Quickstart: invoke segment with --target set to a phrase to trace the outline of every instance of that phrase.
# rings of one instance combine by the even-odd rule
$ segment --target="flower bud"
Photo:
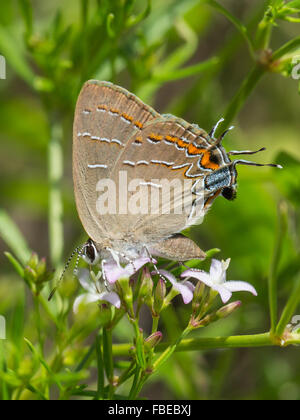
[[[154,303],[153,307],[155,315],[159,314],[162,308],[164,303],[164,299],[166,295],[166,286],[164,280],[161,278],[160,278],[155,289],[154,296]]]
[[[37,253],[32,253],[32,254],[24,270],[24,278],[26,282],[34,294],[38,295],[43,288],[45,283],[50,281],[53,276],[54,272],[47,270],[46,261],[45,257],[39,260]]]
[[[141,280],[141,285],[139,293],[139,296],[144,299],[145,298],[152,295],[153,285],[153,281],[149,270],[147,266],[143,268]]]
[[[161,332],[160,331],[156,331],[156,332],[152,334],[147,338],[145,340],[145,349],[148,350],[149,350],[155,347],[161,340],[163,336]]]
[[[241,306],[241,301],[236,301],[225,306],[216,311],[215,311],[210,314],[199,320],[199,318],[192,316],[190,322],[190,326],[193,328],[205,327],[212,323],[224,318],[228,317],[230,315],[237,309]]]
[[[130,280],[129,277],[123,277],[118,280],[118,284],[119,284],[121,290],[121,294],[118,295],[122,295],[123,300],[129,313],[132,318],[134,312],[133,307],[133,293],[132,288],[130,284]]]
[[[193,299],[192,303],[192,307],[193,313],[198,313],[202,305],[205,298],[204,293],[205,295],[205,285],[203,282],[199,281],[198,281],[194,291]]]
[[[225,318],[232,314],[233,312],[241,306],[242,302],[240,301],[235,301],[237,302],[233,302],[219,309],[216,314],[219,320],[220,319]]]

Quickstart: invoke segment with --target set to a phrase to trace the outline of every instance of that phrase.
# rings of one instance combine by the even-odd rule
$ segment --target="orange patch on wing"
[[[131,122],[133,122],[133,117],[128,115],[129,114],[123,113],[122,112],[122,117]]]
[[[196,156],[201,154],[205,154],[206,153],[206,149],[201,149],[200,147],[200,149],[194,145],[193,144],[189,144],[188,149],[188,153],[191,155],[196,155]]]
[[[178,139],[177,144],[178,146],[184,148],[188,148],[190,144],[190,143],[187,142],[180,139]]]
[[[135,121],[134,124],[136,126],[141,129],[143,128],[143,124],[139,121]]]
[[[167,135],[165,138],[166,140],[170,142],[177,143],[178,140],[180,140],[176,137],[171,136]]]
[[[104,110],[107,111],[108,109],[109,108],[105,105],[99,105],[96,107],[100,110]]]
[[[157,141],[161,141],[163,138],[163,136],[154,134],[155,133],[151,133],[148,137],[150,140]]]
[[[211,156],[209,151],[205,151],[203,154],[203,156],[200,163],[204,168],[209,169],[215,170],[219,169],[219,164],[215,163],[210,160]]]

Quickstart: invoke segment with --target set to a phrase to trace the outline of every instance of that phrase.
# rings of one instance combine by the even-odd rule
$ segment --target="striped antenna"
[[[264,147],[260,149],[255,151],[245,150],[247,151],[230,151],[229,150],[228,155],[252,155],[266,150],[266,148]]]
[[[232,165],[235,166],[239,164],[244,165],[253,166],[257,166],[261,167],[265,166],[274,167],[281,169],[283,169],[284,168],[280,165],[274,164],[262,164],[250,161],[244,160],[234,160],[233,162],[232,160]]]
[[[225,131],[220,137],[220,142],[222,141],[227,134],[235,128],[235,126],[231,126],[226,130]]]
[[[215,131],[216,131],[220,123],[224,121],[224,119],[221,119],[213,129],[211,133],[210,132],[211,137],[216,141],[208,148],[214,148],[220,145],[224,138],[228,133],[229,132],[235,128],[234,126],[229,127],[221,136],[217,139],[214,138]]]
[[[226,120],[223,118],[221,118],[213,128],[209,134],[209,136],[213,139],[215,139],[215,134],[220,124]]]
[[[76,264],[75,266],[76,270],[77,270],[79,262],[79,259],[82,254],[83,250],[86,245],[85,243],[82,247],[82,245],[78,247],[74,250],[66,263],[62,273],[56,285],[50,294],[48,298],[48,301],[50,301],[53,297],[55,293],[59,287],[64,277],[66,272],[69,267],[72,260],[75,254],[77,254]],[[75,274],[75,268],[73,273]]]

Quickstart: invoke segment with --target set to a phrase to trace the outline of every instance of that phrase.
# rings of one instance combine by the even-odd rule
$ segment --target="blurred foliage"
[[[278,310],[282,310],[290,295],[300,268],[300,218],[299,79],[295,81],[295,67],[300,60],[299,19],[300,1],[227,0],[218,2],[207,0],[90,0],[62,1],[42,2],[31,0],[15,0],[1,4],[0,25],[0,52],[7,61],[7,80],[0,80],[0,176],[0,221],[1,251],[9,249],[14,254],[0,255],[0,314],[6,316],[8,340],[0,342],[0,393],[2,399],[25,399],[70,398],[70,389],[84,396],[83,388],[75,388],[81,380],[93,385],[93,371],[97,368],[90,336],[100,325],[96,310],[77,318],[69,315],[78,287],[69,277],[52,303],[46,302],[49,285],[39,294],[41,281],[49,280],[53,274],[36,255],[30,257],[32,249],[45,256],[57,270],[72,249],[85,238],[75,207],[71,174],[71,146],[73,113],[78,93],[84,81],[93,78],[112,81],[129,89],[161,112],[171,112],[210,131],[221,115],[227,118],[222,128],[234,122],[237,128],[223,141],[227,150],[267,147],[268,151],[256,158],[260,162],[276,162],[285,166],[283,171],[267,168],[240,167],[238,197],[233,203],[218,197],[202,225],[189,232],[203,249],[220,248],[222,258],[232,257],[231,277],[252,283],[259,292],[259,298],[243,297],[243,308],[229,318],[195,333],[196,337],[212,337],[263,332],[269,329],[268,285],[278,282]],[[233,399],[300,399],[300,365],[298,347],[282,349],[268,348],[176,353],[149,382],[141,394],[150,398]],[[167,309],[162,318],[161,328],[168,340],[175,340],[187,322],[187,308],[179,304]],[[114,331],[114,339],[121,342],[132,341],[131,325],[124,318]],[[286,231],[280,238],[280,210],[283,202],[287,221]],[[151,334],[150,316],[143,315],[143,329]],[[277,260],[273,255],[279,240],[280,246]]]

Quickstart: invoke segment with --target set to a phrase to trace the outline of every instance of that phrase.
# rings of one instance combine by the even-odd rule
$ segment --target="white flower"
[[[116,261],[112,260],[103,264],[103,271],[107,280],[111,285],[121,278],[131,277],[135,273],[146,264],[150,262],[157,262],[149,257],[139,257],[128,264],[124,267],[120,266]]]
[[[73,308],[73,312],[77,313],[80,305],[82,302],[86,303],[90,303],[100,301],[106,301],[110,303],[117,308],[120,308],[121,303],[119,297],[117,293],[113,291],[111,287],[106,287],[103,282],[100,282],[97,278],[95,282],[90,278],[90,273],[88,269],[79,269],[78,272],[78,278],[81,285],[87,292],[77,297],[74,303]]]
[[[162,276],[166,277],[170,282],[175,290],[180,293],[182,297],[185,304],[187,304],[191,302],[193,298],[193,294],[195,289],[195,286],[190,282],[188,280],[180,282],[177,281],[174,275],[169,272],[165,270],[160,269],[159,272]],[[157,274],[154,271],[153,274]]]
[[[190,277],[196,278],[214,290],[219,293],[223,303],[227,303],[230,299],[233,292],[248,291],[257,297],[257,293],[254,287],[250,284],[246,282],[240,281],[226,281],[226,272],[228,268],[230,263],[230,258],[225,261],[219,261],[213,258],[211,265],[209,274],[204,271],[195,269],[190,269],[184,272],[181,276],[185,278]]]

